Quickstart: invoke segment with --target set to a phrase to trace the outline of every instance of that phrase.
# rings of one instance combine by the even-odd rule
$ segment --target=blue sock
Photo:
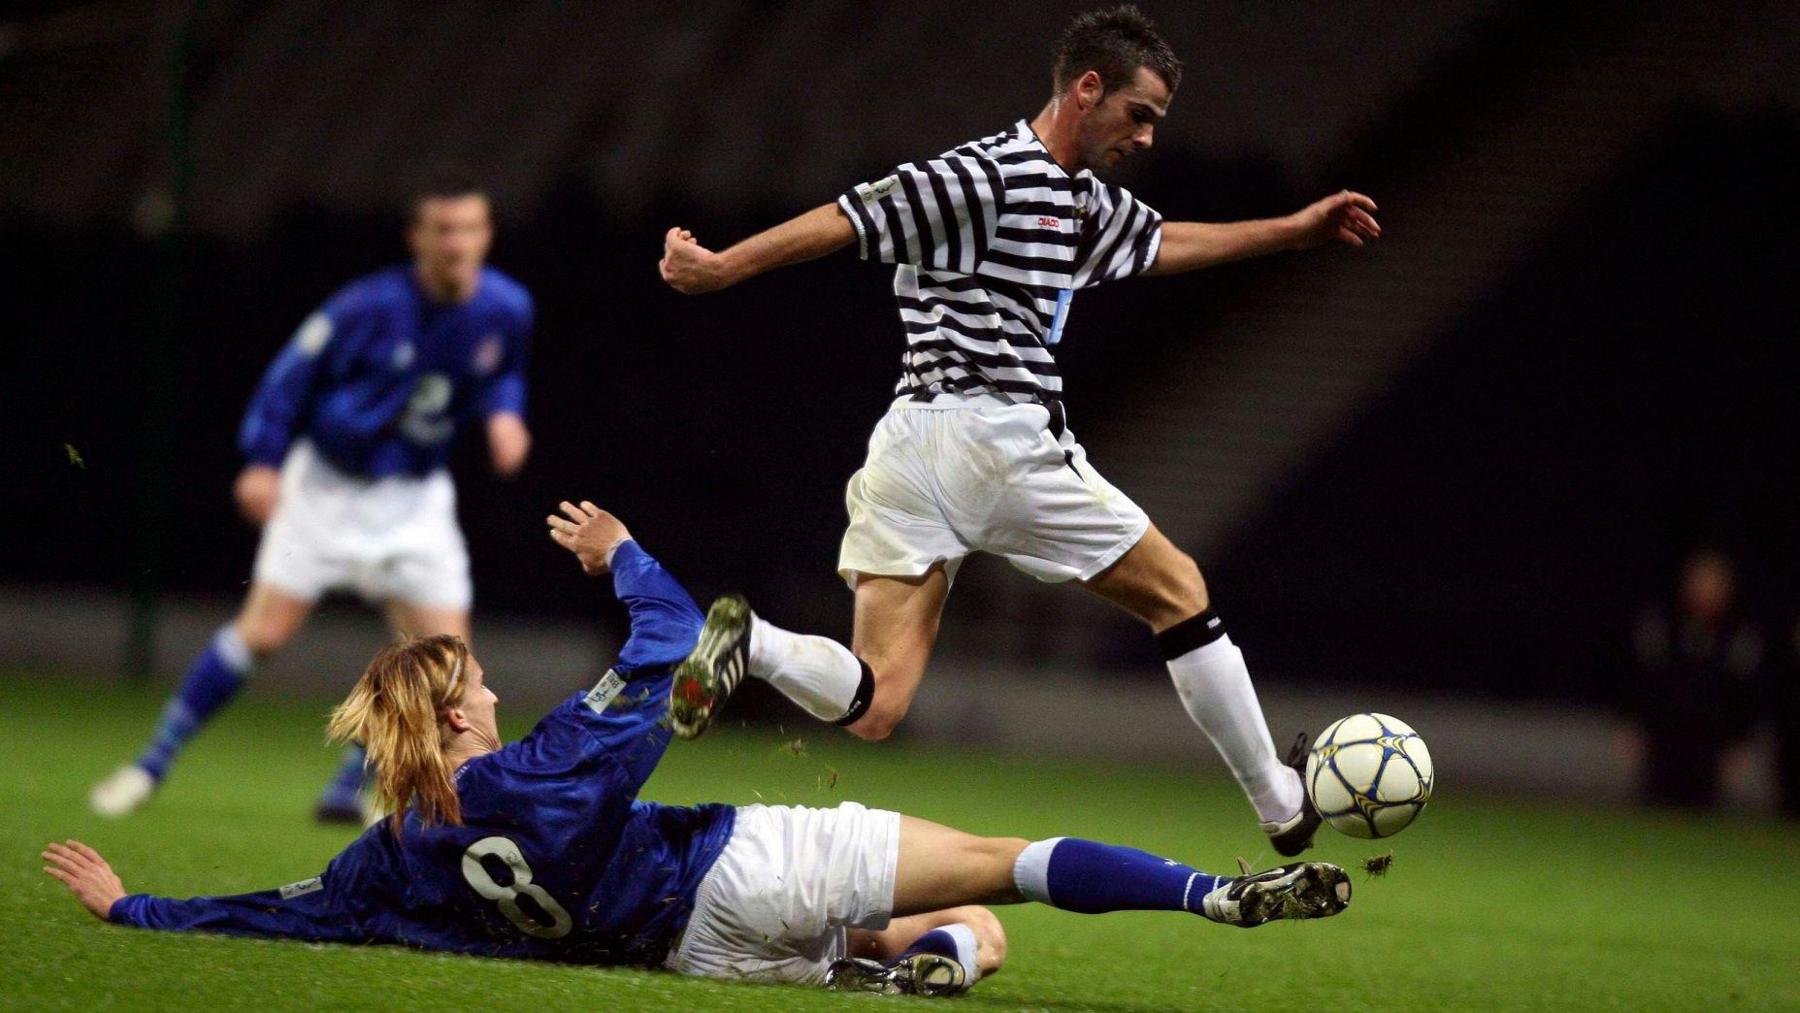
[[[136,762],[160,782],[176,754],[210,717],[236,695],[252,665],[250,652],[234,626],[229,624],[219,629],[212,642],[193,661],[179,690],[166,704],[151,742]]]
[[[1072,838],[1053,838],[1028,844],[1015,863],[1014,882],[1027,899],[1077,913],[1099,913],[1123,910],[1159,910],[1201,912],[1201,900],[1229,877],[1215,877],[1183,864],[1135,849]]]
[[[358,794],[364,785],[366,772],[365,767],[366,751],[360,746],[352,744],[345,749],[340,767],[326,788],[323,796],[325,800],[352,805],[356,804]]]

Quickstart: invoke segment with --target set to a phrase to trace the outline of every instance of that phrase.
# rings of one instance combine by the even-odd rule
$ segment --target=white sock
[[[974,931],[969,925],[962,923],[952,923],[933,931],[943,931],[954,940],[957,954],[957,960],[963,967],[966,973],[965,987],[972,987],[981,976],[982,972],[978,960],[978,943]]]
[[[838,721],[846,716],[856,702],[863,678],[863,665],[849,649],[829,638],[786,631],[758,617],[753,617],[750,639],[749,673],[766,681],[810,714],[823,721]]]
[[[1053,906],[1048,887],[1048,868],[1051,854],[1064,837],[1055,837],[1029,843],[1016,859],[1013,874],[1015,886],[1023,897],[1029,901]]]
[[[1305,796],[1299,775],[1279,761],[1241,651],[1222,633],[1214,640],[1166,662],[1176,689],[1188,713],[1215,745],[1265,823],[1286,821],[1299,812]]]

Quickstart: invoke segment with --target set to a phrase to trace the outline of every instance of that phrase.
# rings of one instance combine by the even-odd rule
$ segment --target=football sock
[[[750,639],[749,674],[763,679],[817,719],[849,725],[862,716],[873,696],[873,672],[846,647],[827,637],[792,633],[753,615]]]
[[[1279,761],[1241,651],[1230,640],[1211,608],[1160,633],[1156,638],[1185,709],[1217,748],[1264,822],[1281,822],[1294,816],[1303,804],[1304,795],[1298,775]]]
[[[165,705],[151,742],[136,762],[160,782],[176,754],[210,717],[234,697],[254,664],[251,654],[235,624],[227,624],[219,629],[210,644],[195,657],[181,686]]]
[[[967,986],[972,986],[980,976],[981,972],[977,959],[978,945],[974,932],[967,924],[955,923],[934,929],[915,940],[897,959],[902,959],[918,953],[928,952],[954,959],[965,969]]]
[[[325,790],[324,798],[331,801],[354,802],[365,781],[365,771],[366,751],[360,746],[353,744],[345,748],[340,766]]]
[[[1202,898],[1230,877],[1216,877],[1178,862],[1132,848],[1072,838],[1053,838],[1030,843],[1015,861],[1014,883],[1026,899],[1076,913],[1100,913],[1124,910],[1163,910],[1201,913]]]

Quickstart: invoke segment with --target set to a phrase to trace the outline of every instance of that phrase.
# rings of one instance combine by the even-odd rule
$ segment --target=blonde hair
[[[408,808],[416,810],[424,824],[461,824],[461,811],[445,746],[451,730],[442,721],[443,711],[463,702],[470,653],[465,643],[454,635],[409,638],[383,648],[370,663],[347,698],[332,711],[328,734],[333,741],[361,743],[367,751],[366,765],[373,773],[375,801],[383,811],[391,811],[394,833],[399,834]]]

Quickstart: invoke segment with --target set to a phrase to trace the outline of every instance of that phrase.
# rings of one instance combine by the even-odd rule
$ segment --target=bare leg
[[[1029,842],[1018,838],[984,838],[915,817],[902,815],[893,914],[902,917],[972,904],[1009,904],[1025,902],[1013,880],[1014,863]]]
[[[1152,524],[1142,538],[1113,565],[1081,586],[1144,620],[1154,632],[1159,633],[1204,610],[1211,604],[1203,578],[1193,559],[1179,549]]]
[[[314,604],[268,583],[256,582],[252,586],[234,624],[254,660],[263,661],[282,649],[300,629],[313,610]]]
[[[920,577],[861,576],[855,589],[855,620],[852,651],[869,666],[875,680],[875,693],[868,711],[848,728],[852,733],[869,740],[885,739],[906,713],[918,689],[935,642],[950,583],[941,564]]]
[[[468,610],[464,609],[414,603],[395,600],[388,603],[386,609],[389,625],[399,635],[410,636],[454,635],[468,642],[470,638],[470,616]]]

